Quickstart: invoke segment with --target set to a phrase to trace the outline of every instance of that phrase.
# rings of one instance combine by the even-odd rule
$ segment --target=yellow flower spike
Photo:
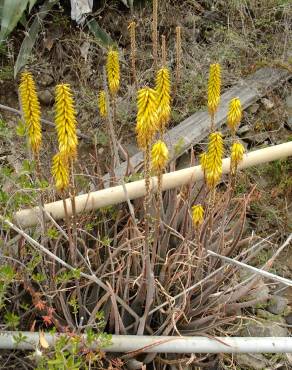
[[[209,140],[207,156],[206,165],[206,179],[207,183],[210,187],[214,187],[220,179],[222,174],[222,159],[224,151],[224,147],[223,143],[222,134],[219,132],[214,132],[209,135]]]
[[[41,118],[40,106],[36,91],[35,83],[32,74],[29,72],[23,72],[20,79],[19,94],[25,122],[28,131],[29,143],[34,154],[38,153],[40,149],[42,140],[42,135],[40,118]]]
[[[231,163],[232,167],[237,167],[237,166],[241,160],[242,161],[245,150],[244,146],[239,142],[234,142],[231,149]]]
[[[168,123],[170,119],[171,108],[170,105],[170,73],[168,67],[163,67],[157,72],[155,89],[158,95],[157,108],[158,122],[159,130],[163,132],[165,127]]]
[[[114,51],[111,47],[108,52],[106,66],[109,90],[112,95],[116,94],[119,88],[120,80],[119,56],[118,51]]]
[[[207,153],[205,152],[201,154],[200,157],[200,164],[203,170],[205,171],[207,167]]]
[[[197,204],[192,207],[192,218],[194,226],[197,227],[201,225],[203,223],[204,219],[204,210],[201,204]]]
[[[220,64],[215,63],[217,64],[211,64],[210,67],[209,77],[208,88],[208,108],[210,115],[214,115],[218,108],[218,107],[220,101],[221,79],[221,69]]]
[[[55,185],[58,191],[62,191],[69,187],[69,172],[67,158],[61,153],[57,153],[53,158],[52,168],[51,170],[55,183]]]
[[[168,149],[166,145],[163,141],[159,140],[152,146],[151,155],[152,168],[156,171],[159,172],[163,170],[165,167],[169,158],[169,153]]]
[[[107,108],[106,99],[106,95],[104,90],[103,90],[99,92],[98,97],[98,105],[99,113],[102,118],[106,118],[107,116]]]
[[[77,147],[78,141],[76,131],[77,120],[76,119],[76,112],[74,106],[74,102],[69,84],[60,84],[56,86],[55,111],[55,121],[58,138],[59,147],[59,151],[65,154],[68,158],[72,158],[76,157],[77,153]]]
[[[235,132],[237,127],[241,120],[242,116],[242,110],[241,103],[239,98],[234,98],[230,100],[229,107],[227,119],[227,124],[234,134]]]
[[[157,114],[157,94],[155,90],[148,87],[138,90],[137,105],[138,110],[137,115],[137,123],[136,128],[138,146],[145,151],[150,144],[157,130],[157,123],[158,119]]]

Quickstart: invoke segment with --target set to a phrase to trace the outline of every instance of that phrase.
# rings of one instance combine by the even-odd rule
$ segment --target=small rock
[[[282,317],[278,317],[273,315],[274,317],[270,316],[270,319],[266,320],[258,320],[260,321],[251,320],[247,323],[241,332],[241,336],[262,337],[284,337],[289,335],[287,328],[278,324],[285,325],[285,321]]]
[[[292,96],[291,94],[290,96],[286,97],[285,101],[286,107],[291,109],[292,110]],[[291,111],[290,112],[291,117],[292,115],[292,111]]]
[[[264,106],[267,110],[271,110],[274,106],[274,103],[270,100],[266,98],[263,98],[261,101]]]
[[[285,99],[285,103],[288,116],[287,124],[292,131],[292,95],[291,95],[289,96]]]
[[[237,363],[241,368],[245,369],[249,369],[261,370],[267,367],[268,363],[268,360],[261,354],[253,354],[239,353],[235,355],[234,354],[234,358]]]
[[[270,133],[268,132],[261,132],[259,133],[251,133],[247,136],[243,137],[242,139],[249,142],[253,145],[257,144],[261,144],[263,143],[270,138]]]
[[[286,316],[285,317],[286,322],[288,325],[292,325],[292,313],[290,313]]]
[[[273,313],[271,314],[279,315],[283,314],[287,309],[288,307],[288,299],[284,297],[276,295],[274,295],[270,301],[270,302],[267,308],[269,312]]]
[[[131,144],[131,142],[127,144],[125,144],[125,148],[128,153],[130,157],[138,153],[139,151],[139,150],[136,144],[133,141]]]
[[[245,125],[241,126],[237,131],[237,133],[240,137],[241,136],[245,134],[250,131],[250,129],[249,125]]]
[[[38,92],[38,96],[41,104],[48,106],[54,103],[54,97],[50,90],[46,89],[47,90],[42,90]]]
[[[256,104],[252,104],[248,109],[248,112],[254,114],[257,112],[260,106],[258,103],[254,103]]]
[[[180,156],[177,161],[176,170],[178,170],[190,167],[191,166],[191,162],[190,153],[187,151]]]
[[[54,83],[54,79],[51,74],[46,73],[44,75],[43,73],[39,79],[39,84],[44,87],[47,87]]]

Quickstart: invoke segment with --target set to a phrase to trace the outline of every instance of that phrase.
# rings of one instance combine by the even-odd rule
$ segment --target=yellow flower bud
[[[220,64],[211,64],[210,67],[209,77],[208,88],[208,108],[210,115],[214,115],[218,108],[219,103],[220,101],[221,79],[221,69]]]
[[[111,47],[108,52],[106,66],[107,75],[109,90],[112,95],[116,94],[119,88],[120,80],[119,56],[118,51],[114,51]]]
[[[240,122],[242,117],[242,110],[241,103],[239,98],[234,98],[230,100],[229,107],[227,119],[227,123],[230,129],[235,133],[236,128]]]
[[[78,141],[76,131],[76,123],[77,125],[76,115],[73,98],[69,84],[60,84],[56,86],[55,111],[55,120],[59,146],[59,151],[61,152],[70,158],[77,156],[77,147]]]
[[[98,105],[99,113],[102,118],[106,118],[107,116],[107,110],[106,97],[105,90],[104,92],[103,90],[99,92],[98,97]]]
[[[146,150],[147,146],[149,146],[157,130],[157,95],[156,91],[148,87],[144,87],[138,91],[138,99],[137,106],[138,110],[137,115],[137,123],[136,128],[138,145],[141,149]]]
[[[165,127],[168,123],[170,119],[171,108],[170,105],[170,73],[168,68],[164,67],[157,72],[155,89],[157,93],[158,97],[157,109],[158,121],[159,130],[163,132]]]
[[[53,158],[53,162],[51,171],[54,179],[57,190],[62,191],[66,189],[69,185],[69,172],[67,158],[61,153],[57,153]]]
[[[207,153],[205,152],[201,154],[200,157],[200,164],[203,170],[205,171],[207,167]]]
[[[23,72],[20,79],[19,94],[25,122],[28,131],[29,143],[34,154],[36,154],[39,152],[42,140],[41,122],[40,121],[41,116],[39,100],[38,99],[34,80],[32,74],[29,72]]]
[[[153,145],[151,152],[151,155],[152,167],[154,170],[159,172],[163,170],[165,167],[169,158],[169,154],[168,149],[166,145],[163,141],[159,140]]]
[[[222,174],[222,159],[224,151],[224,147],[223,143],[222,134],[219,132],[214,132],[209,135],[209,140],[207,156],[206,167],[206,179],[207,183],[210,187],[214,187],[220,179]]]
[[[192,207],[192,218],[194,226],[197,227],[203,223],[204,219],[204,210],[201,204],[197,204]]]
[[[245,150],[244,146],[239,142],[234,142],[231,149],[231,163],[232,167],[237,167],[238,163],[241,161],[242,161]]]

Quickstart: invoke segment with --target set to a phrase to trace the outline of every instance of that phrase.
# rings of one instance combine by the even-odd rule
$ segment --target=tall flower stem
[[[66,193],[62,192],[62,198],[64,210],[65,217],[65,221],[67,228],[68,241],[69,243],[70,255],[72,263],[75,261],[73,261],[73,257],[75,254],[75,249],[72,237],[71,226],[70,218],[69,218],[67,206],[65,194]]]
[[[175,43],[176,59],[175,79],[175,86],[174,90],[177,91],[178,87],[181,77],[181,57],[182,53],[181,44],[181,28],[182,27],[178,26],[176,28],[176,39]]]
[[[132,74],[132,78],[135,85],[136,89],[138,88],[136,70],[136,24],[133,20],[129,25],[130,35],[131,49],[130,54],[131,60]]]
[[[152,303],[155,290],[154,289],[154,277],[150,257],[150,250],[149,246],[150,242],[150,195],[151,197],[150,188],[150,178],[151,180],[150,171],[150,144],[148,144],[145,151],[144,163],[145,179],[145,186],[146,192],[144,201],[145,221],[145,239],[143,257],[144,264],[143,271],[143,276],[145,284],[146,292],[145,309],[138,328],[137,335],[142,335],[146,324],[146,319]]]
[[[168,149],[166,145],[162,140],[158,140],[152,147],[151,154],[151,160],[152,168],[157,174],[158,187],[156,196],[157,200],[155,231],[155,237],[152,250],[152,268],[154,268],[157,253],[160,249],[160,244],[159,239],[161,220],[162,198],[162,177],[163,171],[166,166],[167,162],[169,158],[169,154]]]
[[[105,101],[107,114],[106,119],[108,130],[111,140],[112,144],[111,146],[112,152],[113,168],[117,168],[115,167],[120,164],[120,161],[118,151],[118,141],[114,127],[115,118],[116,112],[115,114],[116,109],[115,96],[113,96],[112,103],[112,111],[110,108],[110,104],[109,91],[106,76],[106,72],[104,69],[103,74],[103,87],[105,94]]]
[[[76,258],[77,238],[77,230],[76,209],[76,201],[75,203],[76,191],[74,177],[74,163],[73,159],[71,159],[70,164],[70,196],[72,211],[72,224],[73,238],[73,242],[75,246],[73,250],[72,260],[74,267],[77,261]]]
[[[157,31],[158,25],[158,0],[153,0],[153,11],[152,30],[152,36],[153,52],[153,56],[155,69],[157,69],[158,63],[158,29]]]
[[[46,221],[44,209],[45,201],[44,195],[42,189],[40,189],[39,201],[41,206],[42,212],[41,211],[42,216],[41,218],[43,235],[47,234],[46,233]],[[34,154],[34,157],[36,169],[36,179],[40,184],[41,182],[42,175],[41,168],[41,164],[39,154],[39,152],[38,152]]]
[[[167,53],[166,52],[166,39],[165,35],[162,35],[161,38],[162,43],[161,46],[161,53],[162,65],[165,66],[166,66]]]

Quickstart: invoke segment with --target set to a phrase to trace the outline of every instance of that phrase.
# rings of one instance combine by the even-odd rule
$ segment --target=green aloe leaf
[[[30,12],[37,0],[29,0],[29,12]]]
[[[29,58],[31,54],[32,49],[38,36],[41,23],[51,9],[59,0],[52,1],[48,0],[41,6],[39,13],[36,16],[22,43],[16,62],[14,68],[14,77],[16,77],[19,71],[26,65]]]
[[[1,12],[0,10],[1,18],[1,25],[0,38],[0,42],[8,36],[10,32],[12,32],[15,27],[22,16],[26,8],[27,8],[28,0],[1,0],[0,3]]]
[[[110,36],[99,26],[95,19],[92,19],[86,23],[91,33],[95,36],[97,40],[102,46],[107,47],[113,45],[114,43]]]

